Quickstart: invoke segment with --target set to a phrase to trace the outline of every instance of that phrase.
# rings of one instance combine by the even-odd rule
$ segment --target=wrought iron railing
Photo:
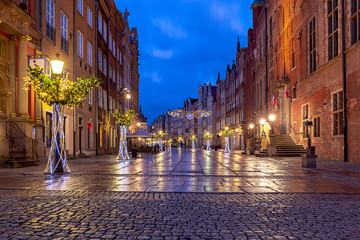
[[[305,138],[306,138],[305,134],[302,132],[298,132],[300,133],[296,132],[296,131],[294,127],[290,124],[289,123],[290,128],[294,133],[296,135],[301,135]]]
[[[19,151],[22,152],[26,155],[27,154],[26,149],[26,141],[29,140],[31,141],[31,156],[32,160],[36,160],[37,158],[36,151],[36,147],[34,146],[38,145],[38,141],[35,139],[28,137],[24,132],[15,122],[11,121],[7,121],[6,134],[7,137],[9,141],[9,154],[12,161],[14,158],[14,153]],[[18,151],[15,151],[16,148]]]

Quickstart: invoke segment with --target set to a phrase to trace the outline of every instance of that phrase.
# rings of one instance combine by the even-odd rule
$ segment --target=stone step
[[[9,168],[17,168],[33,166],[38,166],[40,164],[39,160],[29,160],[30,157],[26,157],[29,159],[27,160],[26,160],[19,158],[15,158],[12,160],[5,161],[5,166]]]

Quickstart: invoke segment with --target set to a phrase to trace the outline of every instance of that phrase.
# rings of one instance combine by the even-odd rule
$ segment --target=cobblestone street
[[[359,164],[319,160],[317,169],[304,169],[300,167],[301,158],[256,158],[252,156],[245,156],[235,151],[230,155],[226,155],[222,152],[207,153],[202,150],[174,150],[128,161],[116,161],[114,156],[101,156],[91,158],[68,160],[72,173],[68,175],[47,176],[42,173],[47,162],[43,161],[40,166],[17,169],[0,169],[0,239],[29,239],[89,239],[93,238],[112,239],[360,239],[360,182],[360,168]]]

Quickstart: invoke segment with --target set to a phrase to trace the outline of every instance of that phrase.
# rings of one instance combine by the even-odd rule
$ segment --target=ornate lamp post
[[[65,148],[65,141],[63,128],[64,124],[64,106],[82,106],[82,101],[89,93],[91,89],[98,86],[100,82],[99,80],[95,78],[83,79],[79,78],[75,81],[71,81],[66,77],[62,77],[62,70],[64,65],[63,61],[59,60],[59,55],[57,52],[56,59],[51,61],[51,64],[53,76],[51,77],[48,75],[43,73],[43,69],[36,65],[35,68],[28,67],[29,74],[25,79],[25,84],[24,89],[28,90],[32,87],[36,96],[43,102],[52,107],[52,136],[50,152],[45,172],[50,174],[57,173],[68,173],[71,172],[67,163]]]
[[[190,137],[190,139],[192,143],[192,149],[195,149],[195,142],[197,139],[198,138],[194,135]]]
[[[113,115],[115,118],[117,123],[120,127],[120,136],[119,151],[118,155],[116,159],[118,160],[120,159],[124,160],[126,159],[130,159],[129,154],[128,156],[127,146],[126,135],[127,127],[131,125],[134,118],[136,114],[134,110],[129,110],[129,111],[125,113],[121,113],[116,109]]]
[[[231,153],[230,148],[230,143],[229,139],[233,134],[233,130],[228,128],[229,127],[225,127],[225,129],[224,130],[220,130],[220,134],[218,134],[225,137],[225,151],[223,152],[227,153]]]
[[[204,137],[205,140],[206,138],[207,144],[206,149],[207,151],[211,151],[210,140],[211,140],[213,136],[214,135],[208,132],[206,133],[205,133],[203,137]]]
[[[273,135],[274,133],[273,122],[274,122],[276,118],[274,114],[272,114],[270,115],[269,116],[270,125],[271,129],[270,134]]]

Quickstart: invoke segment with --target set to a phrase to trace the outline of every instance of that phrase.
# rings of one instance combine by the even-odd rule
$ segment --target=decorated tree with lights
[[[207,151],[211,151],[210,141],[213,137],[213,134],[212,134],[208,132],[203,135],[204,139],[206,139],[207,143],[206,149]]]
[[[158,139],[159,143],[159,151],[162,152],[163,150],[163,148],[162,139],[168,134],[161,131],[159,131],[159,132],[155,134],[156,139]]]
[[[82,100],[85,99],[91,90],[99,85],[100,81],[96,77],[84,79],[79,78],[75,81],[70,81],[68,76],[64,77],[61,76],[63,62],[58,60],[53,61],[62,63],[60,71],[56,73],[53,66],[53,77],[43,73],[43,69],[36,65],[34,68],[30,67],[28,69],[28,75],[25,79],[25,83],[24,90],[28,90],[33,89],[36,96],[43,102],[52,107],[52,135],[50,152],[46,169],[45,168],[45,173],[70,173],[70,170],[67,161],[65,149],[65,141],[63,128],[64,124],[64,110],[65,106],[73,107],[82,105]]]
[[[121,113],[117,108],[113,114],[113,115],[117,123],[120,127],[119,154],[118,152],[117,160],[121,159],[123,159],[121,160],[130,159],[127,148],[127,142],[126,137],[127,129],[132,123],[134,119],[136,114],[134,110],[128,110],[127,112],[123,113]]]
[[[230,139],[229,139],[233,134],[233,130],[228,128],[229,127],[225,127],[225,129],[224,130],[220,130],[219,135],[225,137],[225,153],[229,153],[231,152],[230,149]]]
[[[192,142],[192,149],[195,149],[195,141],[197,141],[197,137],[194,135],[193,134],[190,138],[190,139]]]

